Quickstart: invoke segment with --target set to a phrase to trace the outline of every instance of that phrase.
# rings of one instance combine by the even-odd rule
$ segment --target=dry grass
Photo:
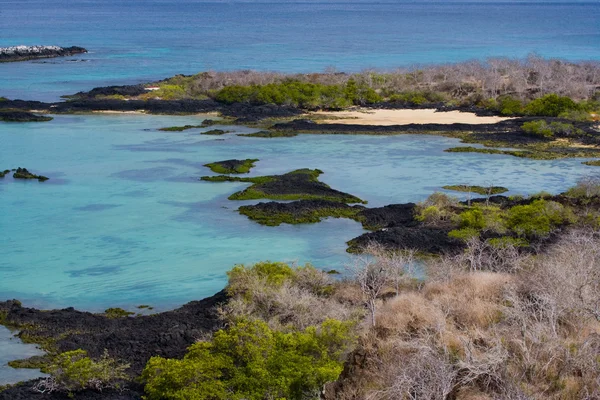
[[[595,232],[577,231],[567,234],[546,253],[536,256],[512,260],[519,265],[508,272],[470,270],[462,259],[448,258],[437,261],[430,269],[441,266],[445,269],[436,279],[427,282],[420,288],[402,291],[398,296],[377,302],[377,325],[363,336],[352,363],[328,393],[327,399],[362,399],[375,400],[408,399],[454,399],[459,400],[516,399],[600,399],[600,236]]]

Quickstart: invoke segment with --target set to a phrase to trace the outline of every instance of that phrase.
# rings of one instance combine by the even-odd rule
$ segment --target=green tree
[[[560,96],[556,94],[549,94],[532,101],[524,108],[525,114],[535,116],[549,116],[556,117],[560,114],[572,110],[578,110],[579,106],[573,100],[568,97]]]
[[[145,391],[149,400],[209,400],[232,399],[236,400],[291,399],[317,398],[322,384],[337,379],[342,369],[342,355],[351,342],[350,324],[328,319],[320,327],[310,327],[303,331],[282,332],[271,330],[265,322],[256,321],[238,321],[226,330],[217,331],[212,340],[193,344],[182,360],[152,357],[141,375],[146,384]]]

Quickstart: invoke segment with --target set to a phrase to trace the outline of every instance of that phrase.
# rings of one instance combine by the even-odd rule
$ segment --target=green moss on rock
[[[135,314],[132,312],[127,311],[121,308],[109,308],[105,310],[104,315],[109,318],[114,319],[127,317],[133,315]]]
[[[240,206],[239,213],[260,224],[270,226],[278,226],[283,223],[292,224],[296,224],[317,223],[326,218],[346,218],[359,220],[359,213],[365,208],[361,206],[350,206],[344,203],[326,200],[302,200],[289,203],[279,203],[275,202],[261,203],[254,205]]]
[[[210,168],[213,172],[223,174],[240,174],[247,173],[255,166],[255,162],[260,161],[257,159],[253,159],[239,160],[233,159],[231,160],[225,160],[207,164],[203,165]]]
[[[600,160],[594,160],[592,161],[587,161],[582,163],[582,164],[590,166],[600,166]]]
[[[357,197],[331,188],[326,184],[317,179],[324,172],[317,169],[300,169],[281,175],[277,175],[245,178],[220,175],[212,177],[206,176],[202,177],[201,180],[213,182],[223,182],[227,181],[236,182],[245,182],[254,184],[244,190],[233,194],[228,198],[231,200],[248,200],[261,199],[284,200],[327,200],[345,203],[367,203]]]
[[[504,187],[495,186],[485,187],[481,186],[461,185],[448,185],[442,187],[443,189],[462,192],[467,192],[476,193],[482,195],[494,195],[504,193],[510,190]]]

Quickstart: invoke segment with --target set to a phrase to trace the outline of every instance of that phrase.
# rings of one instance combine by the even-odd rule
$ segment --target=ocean
[[[0,0],[0,46],[44,44],[67,46],[75,45],[87,48],[90,53],[74,57],[13,64],[0,64],[0,96],[39,100],[56,100],[62,95],[105,85],[134,83],[209,70],[255,69],[288,72],[318,72],[330,67],[343,71],[357,71],[370,68],[385,69],[495,57],[524,57],[530,54],[574,60],[600,60],[600,2],[496,1],[247,1],[65,0],[44,1],[40,0],[9,1]]]

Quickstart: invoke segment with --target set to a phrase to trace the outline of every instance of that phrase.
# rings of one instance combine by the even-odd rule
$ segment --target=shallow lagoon
[[[19,298],[25,305],[48,308],[72,306],[97,312],[114,305],[129,308],[145,303],[164,309],[213,294],[225,286],[227,270],[237,263],[250,263],[265,259],[314,263],[318,267],[339,269],[350,260],[344,243],[365,231],[355,221],[331,219],[315,225],[264,227],[252,222],[234,211],[244,202],[228,201],[227,196],[248,184],[200,182],[197,177],[213,173],[202,164],[232,158],[260,158],[251,175],[277,174],[304,167],[323,169],[322,181],[369,201],[370,206],[421,200],[443,185],[467,183],[482,185],[491,184],[511,188],[511,193],[559,192],[574,184],[578,177],[594,170],[579,160],[535,161],[500,155],[444,153],[444,149],[460,144],[456,139],[422,135],[406,135],[385,137],[348,135],[302,135],[292,138],[267,139],[239,137],[232,133],[219,137],[199,135],[200,129],[178,132],[159,132],[158,127],[201,123],[202,116],[181,117],[114,114],[57,116],[49,123],[2,124],[0,154],[1,168],[25,167],[52,178],[45,183],[16,181],[8,176],[0,181],[0,225],[4,236],[0,244],[0,299]],[[252,131],[244,127],[226,127],[239,133]]]

